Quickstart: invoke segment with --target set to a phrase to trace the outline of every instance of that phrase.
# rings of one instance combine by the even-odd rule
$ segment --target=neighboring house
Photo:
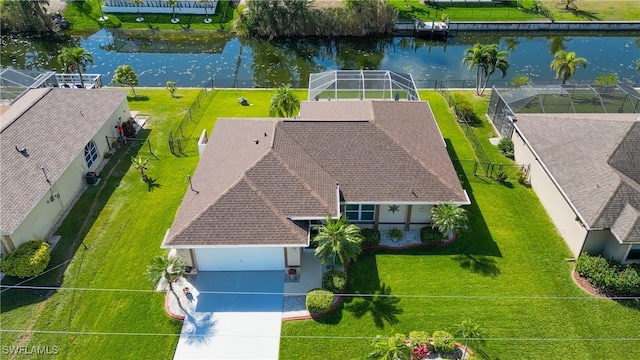
[[[9,253],[27,240],[44,239],[84,186],[86,173],[95,171],[110,148],[110,142],[118,136],[116,125],[120,120],[124,121],[130,118],[127,96],[128,90],[39,88],[30,90],[8,108],[3,109],[1,122],[0,145],[0,235],[3,254]]]
[[[167,13],[171,14],[174,10],[170,4],[165,0],[145,0],[139,5],[134,3],[130,0],[103,0],[102,11],[108,13],[136,13],[139,8],[140,13]],[[177,0],[175,6],[175,12],[177,15],[182,14],[204,14],[213,15],[216,11],[218,0],[201,1],[195,0]]]
[[[519,114],[512,137],[514,142],[516,163],[531,164],[530,183],[575,257],[586,252],[626,262],[640,262],[640,117],[636,114],[608,113],[586,114]]]
[[[445,144],[428,103],[408,101],[355,101],[313,101],[301,103],[300,117],[293,119],[257,118],[245,119],[218,119],[192,179],[192,188],[188,189],[172,226],[167,232],[161,247],[176,250],[193,266],[201,271],[278,270],[300,265],[300,252],[310,245],[312,228],[328,216],[337,217],[344,213],[351,221],[363,227],[419,229],[429,223],[432,206],[445,202],[469,204],[469,199],[462,187],[446,150]]]

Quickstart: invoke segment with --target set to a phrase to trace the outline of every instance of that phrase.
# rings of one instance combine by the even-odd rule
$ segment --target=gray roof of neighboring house
[[[337,215],[338,207],[337,183],[345,202],[393,202],[432,203],[451,201],[468,204],[468,198],[460,184],[428,104],[420,102],[355,101],[302,103],[301,119],[218,119],[193,178],[193,186],[199,193],[188,190],[165,242],[166,246],[247,245],[307,245],[307,233],[292,218],[313,218]],[[320,119],[324,113],[330,120]],[[363,119],[356,118],[361,110]]]
[[[55,183],[117,108],[126,98],[128,91],[105,89],[54,89],[32,89],[3,115],[0,137],[0,230],[13,232],[35,205],[50,188],[40,167],[44,167],[51,182]],[[14,148],[25,149],[25,156]]]
[[[640,167],[640,121],[637,114],[619,114],[518,114],[517,130],[524,137],[534,150],[590,228],[611,228],[612,232],[623,242],[640,242],[639,216],[640,202],[640,186],[637,181]]]

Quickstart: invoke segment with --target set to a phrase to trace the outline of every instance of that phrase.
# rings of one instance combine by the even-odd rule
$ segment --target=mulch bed
[[[601,291],[593,285],[585,278],[580,275],[573,268],[572,273],[572,277],[575,283],[584,291],[588,293],[593,296],[600,298],[608,298],[609,296],[605,293]]]

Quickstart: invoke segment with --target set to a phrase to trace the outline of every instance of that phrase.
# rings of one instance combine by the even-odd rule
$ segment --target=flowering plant
[[[288,271],[288,274],[291,275],[295,275],[297,273],[296,269],[292,268],[291,267]]]
[[[413,348],[413,355],[412,359],[426,359],[430,354],[429,350],[429,346],[427,344],[424,344],[420,345],[415,345]]]

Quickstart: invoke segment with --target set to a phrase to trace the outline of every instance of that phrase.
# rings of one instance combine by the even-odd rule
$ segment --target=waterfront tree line
[[[248,0],[246,9],[242,13],[237,24],[237,32],[239,36],[265,38],[269,39],[313,36],[320,37],[353,36],[387,35],[391,34],[398,17],[397,10],[389,6],[387,1],[348,0],[345,7],[321,9],[314,7],[312,2],[293,0]]]

